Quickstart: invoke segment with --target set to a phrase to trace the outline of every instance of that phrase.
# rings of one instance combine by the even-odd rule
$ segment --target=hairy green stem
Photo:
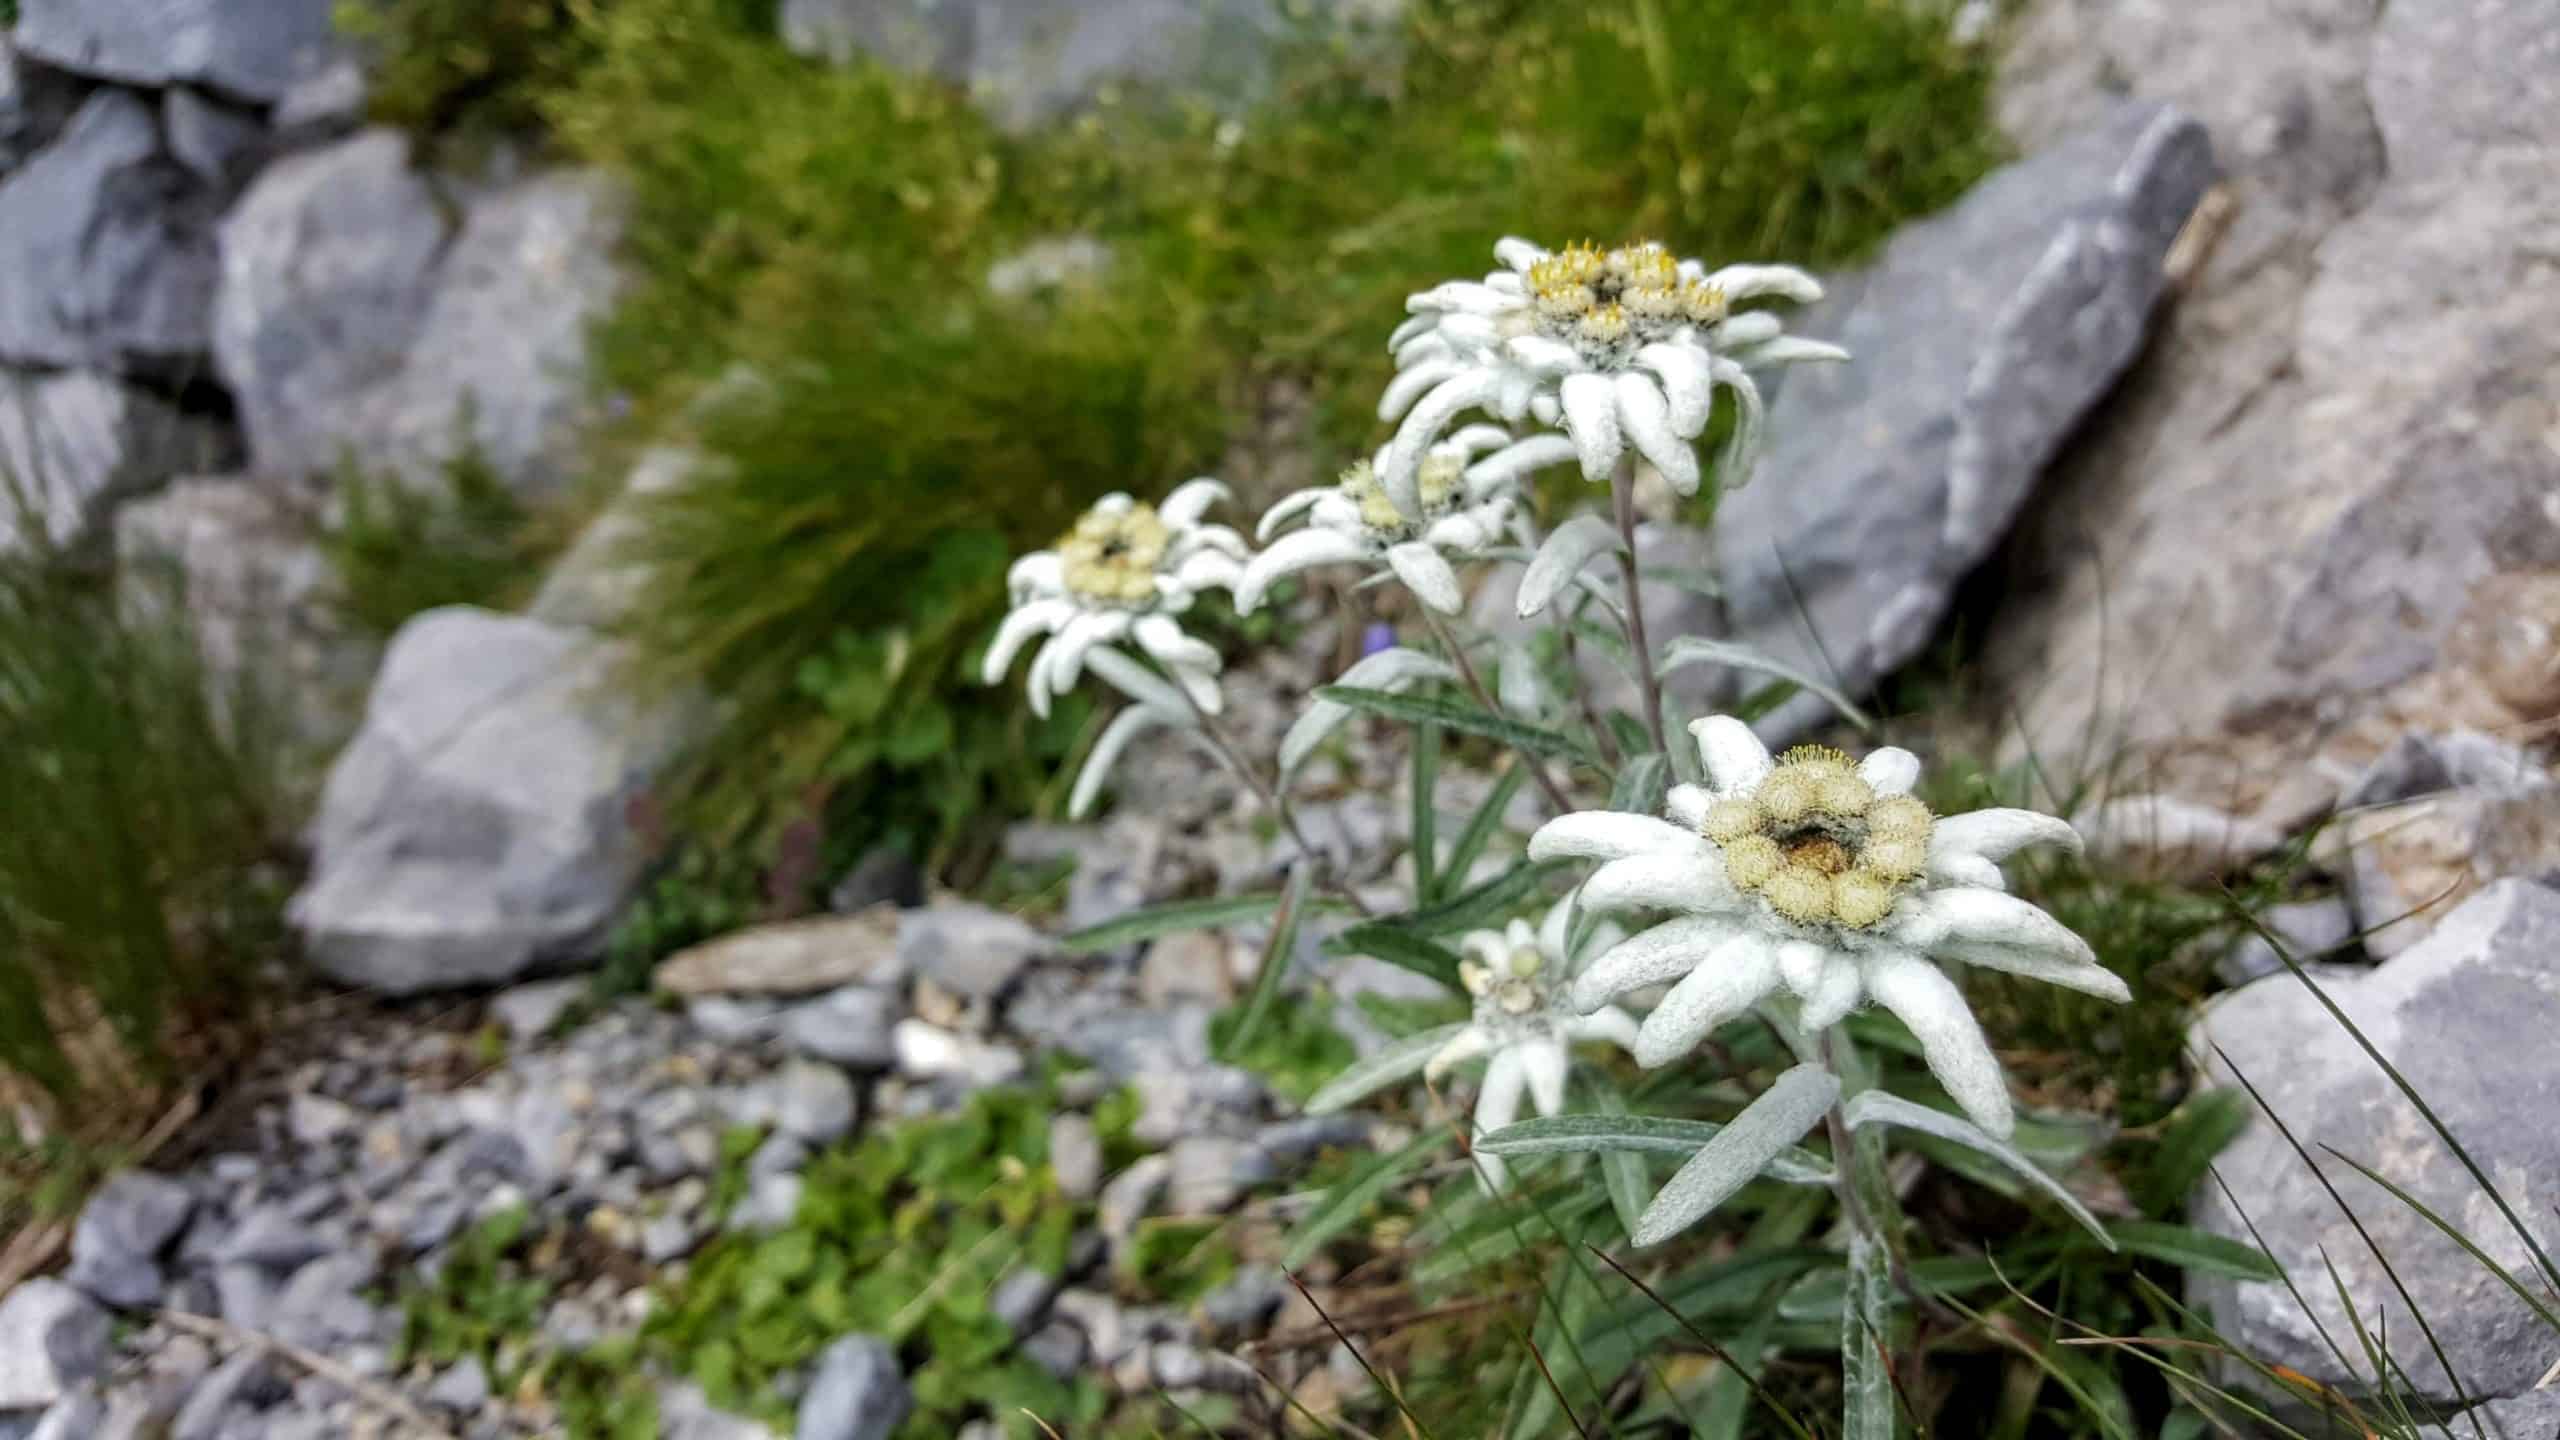
[[[1618,557],[1625,601],[1625,624],[1641,689],[1645,726],[1657,753],[1670,755],[1663,725],[1660,685],[1647,635],[1638,574],[1633,459],[1632,449],[1620,457],[1610,479],[1616,520],[1623,545]]]

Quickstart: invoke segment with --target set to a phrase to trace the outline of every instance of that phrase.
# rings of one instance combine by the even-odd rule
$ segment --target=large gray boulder
[[[2148,355],[2051,480],[2004,567],[2008,601],[1981,630],[1985,686],[2015,719],[2015,750],[2069,775],[2111,765],[2186,798],[2289,825],[2328,806],[2365,763],[2411,729],[2515,733],[2560,711],[2560,674],[2550,642],[2560,617],[2560,466],[2548,380],[2560,367],[2560,294],[2543,237],[2560,232],[2560,169],[2552,166],[2544,118],[2560,112],[2560,33],[2544,0],[2315,0],[2289,5],[2123,5],[2040,0],[2028,7],[2003,94],[2004,120],[2021,136],[2079,121],[2110,87],[2170,100],[2205,121],[2229,173],[2219,235],[2198,234],[2191,279]]]
[[[342,982],[398,993],[509,980],[542,962],[588,955],[635,884],[648,854],[629,808],[692,731],[697,708],[682,702],[648,705],[614,693],[621,650],[591,633],[467,607],[448,607],[415,617],[392,639],[360,729],[330,773],[312,836],[312,875],[289,909],[315,965]]]
[[[2212,178],[2213,161],[2203,129],[2174,108],[2128,103],[2097,124],[1989,176],[1946,213],[1900,230],[1872,268],[1836,282],[1837,294],[1800,324],[1849,348],[1852,362],[1788,373],[1774,405],[1760,483],[1727,496],[1718,513],[1717,551],[1736,637],[1861,692],[1922,650],[1947,612],[1957,586],[1996,546],[2055,454],[2140,348],[2162,285],[2162,259]],[[1807,695],[1770,717],[1763,729],[1789,733],[1825,718],[1828,709]]]
[[[258,470],[301,479],[346,464],[428,485],[466,451],[527,494],[556,493],[569,479],[574,433],[586,399],[586,331],[612,297],[617,275],[611,260],[623,208],[603,177],[581,171],[544,174],[470,195],[455,228],[431,180],[413,170],[407,141],[393,131],[371,130],[268,168],[222,227],[223,282],[212,338],[222,377],[236,396]]]
[[[86,371],[35,374],[0,368],[0,555],[27,547],[37,530],[51,546],[76,548],[89,543],[116,502],[165,482],[171,475],[220,464],[229,446],[218,425],[183,412],[158,397],[105,375]]]
[[[0,182],[0,276],[0,359],[54,366],[88,366],[185,377],[200,368],[207,343],[217,268],[212,226],[218,197],[164,151],[152,106],[132,93],[109,89],[92,94],[51,142]]]
[[[76,80],[22,59],[10,35],[0,31],[0,174],[9,171],[53,137],[77,106],[83,89]]]
[[[411,167],[408,139],[397,131],[378,129],[280,161],[264,170],[223,224],[220,238],[222,279],[211,339],[220,374],[235,397],[256,467],[267,475],[302,477],[336,466],[350,447],[349,422],[360,400],[396,375],[424,320],[432,277],[449,232],[434,192]]]
[[[2312,1153],[2407,1285],[2473,1400],[2521,1395],[2554,1361],[2553,1339],[2524,1302],[2417,1213],[2321,1150],[2325,1144],[2373,1168],[2461,1229],[2500,1264],[2529,1277],[2526,1248],[2421,1117],[2309,992],[2288,973],[2230,992],[2204,1013],[2195,1050],[2210,1057],[2208,1081],[2229,1085],[2235,1063]],[[2560,1103],[2560,1071],[2543,1062],[2560,1027],[2560,892],[2523,880],[2503,880],[2474,895],[2418,945],[2367,972],[2329,968],[2323,988],[2445,1121],[2548,1252],[2560,1255],[2560,1216],[2551,1211],[2547,1180],[2560,1172],[2560,1132],[2544,1121]],[[2224,1336],[2243,1352],[2351,1392],[2371,1389],[2371,1378],[2343,1371],[2313,1321],[2362,1361],[2326,1265],[2333,1264],[2369,1333],[2386,1337],[2397,1367],[2432,1401],[2448,1401],[2454,1391],[2380,1264],[2272,1125],[2260,1116],[2216,1162],[2231,1197],[2209,1181],[2192,1198],[2194,1224],[2251,1244],[2250,1223],[2311,1308],[2307,1313],[2282,1283],[2199,1281],[2195,1288]]]
[[[47,1276],[24,1280],[0,1300],[0,1413],[49,1407],[74,1386],[102,1374],[107,1364],[111,1325],[108,1313],[68,1285]]]
[[[70,71],[135,86],[158,87],[181,82],[205,86],[251,102],[274,102],[296,81],[326,65],[340,50],[331,23],[332,0],[21,0],[16,42],[30,55]]]
[[[338,579],[306,509],[248,476],[190,477],[119,507],[114,516],[116,552],[130,595],[138,602],[182,601],[192,619],[217,696],[227,698],[251,684],[281,711],[273,717],[302,753],[322,758],[353,733],[381,647],[379,640],[347,623],[338,604]]]

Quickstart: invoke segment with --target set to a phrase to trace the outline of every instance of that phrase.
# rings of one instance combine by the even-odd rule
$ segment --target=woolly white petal
[[[1961,959],[1986,946],[2033,951],[2053,958],[2094,965],[2096,960],[2085,940],[2039,907],[2010,895],[1969,888],[1933,890],[1907,900],[1897,910],[1894,923],[1896,938],[1918,951],[1957,953]]]
[[[1829,947],[1804,940],[1785,940],[1776,945],[1777,970],[1780,980],[1789,991],[1800,997],[1809,997],[1815,990],[1833,954]]]
[[[1676,493],[1684,497],[1695,495],[1701,482],[1697,459],[1687,442],[1674,432],[1666,401],[1657,381],[1648,372],[1622,371],[1614,378],[1618,418],[1625,436],[1665,479]]]
[[[1739,301],[1772,294],[1800,303],[1810,303],[1821,298],[1823,291],[1818,281],[1802,270],[1792,266],[1739,264],[1722,267],[1706,276],[1707,283],[1723,291],[1728,301]]]
[[[1552,401],[1541,395],[1538,376],[1515,368],[1505,370],[1498,381],[1492,407],[1497,416],[1507,424],[1517,424],[1525,417],[1541,409],[1541,402],[1546,401],[1546,408],[1552,408]],[[1537,415],[1540,424],[1552,424],[1554,417],[1547,412]]]
[[[1190,723],[1190,710],[1182,693],[1155,672],[1109,645],[1095,645],[1088,650],[1082,663],[1096,675],[1138,703]]]
[[[1930,849],[1932,856],[1967,854],[1997,862],[2030,845],[2045,844],[2057,846],[2075,855],[2082,851],[2082,837],[2067,820],[2029,810],[2012,808],[1990,808],[1942,818],[1932,828]]]
[[[1132,637],[1149,656],[1170,668],[1189,668],[1214,673],[1222,667],[1222,660],[1216,648],[1208,643],[1184,633],[1177,622],[1166,614],[1140,616],[1131,626]]]
[[[1511,484],[1536,471],[1574,459],[1578,454],[1570,437],[1551,433],[1542,433],[1514,442],[1478,461],[1464,473],[1471,493],[1478,493],[1497,484]]]
[[[1382,393],[1377,409],[1379,420],[1394,421],[1428,390],[1467,369],[1466,363],[1454,358],[1440,358],[1417,364],[1398,373]]]
[[[1911,752],[1897,747],[1883,747],[1870,752],[1859,764],[1859,774],[1878,795],[1901,795],[1909,793],[1918,780],[1920,769],[1919,761]]]
[[[1502,540],[1510,506],[1506,500],[1452,514],[1432,523],[1422,536],[1421,543],[1428,548],[1450,555],[1473,557]]]
[[[1560,390],[1565,429],[1575,444],[1586,480],[1609,481],[1622,448],[1614,386],[1607,375],[1579,373],[1565,377]]]
[[[1019,596],[1036,592],[1046,592],[1053,597],[1064,589],[1063,559],[1056,551],[1037,551],[1020,558],[1008,569],[1008,594]]]
[[[1081,819],[1087,814],[1100,793],[1103,783],[1125,749],[1137,737],[1164,724],[1166,720],[1161,713],[1143,705],[1125,708],[1103,731],[1079,774],[1071,795],[1069,809],[1070,818]]]
[[[1409,541],[1389,547],[1385,558],[1398,577],[1419,600],[1443,614],[1457,615],[1464,607],[1464,596],[1455,572],[1444,558],[1428,544],[1420,541]]]
[[[1422,679],[1455,680],[1456,672],[1445,660],[1414,650],[1394,646],[1362,658],[1341,674],[1336,683],[1352,687],[1399,691]],[[1349,707],[1317,697],[1291,726],[1281,742],[1277,755],[1283,776],[1292,773],[1352,713]]]
[[[1233,592],[1237,611],[1248,614],[1258,608],[1271,585],[1283,576],[1319,566],[1367,558],[1367,549],[1360,541],[1330,529],[1310,528],[1281,537],[1244,567]]]
[[[1275,502],[1258,521],[1255,534],[1257,542],[1267,543],[1275,532],[1325,499],[1339,494],[1337,487],[1321,486],[1294,491]]]
[[[1638,855],[1607,863],[1593,873],[1582,888],[1582,904],[1595,911],[1670,910],[1700,914],[1731,910],[1740,903],[1740,897],[1726,877],[1720,859],[1711,851],[1704,855],[1658,853]]]
[[[1562,423],[1562,404],[1555,394],[1544,390],[1537,390],[1529,396],[1528,405],[1529,412],[1540,425],[1555,426]]]
[[[1800,337],[1778,336],[1728,351],[1737,362],[1752,367],[1813,362],[1839,363],[1853,359],[1851,352],[1837,345]]]
[[[1406,303],[1409,313],[1477,312],[1486,314],[1511,304],[1511,297],[1479,282],[1462,280],[1445,282],[1429,290],[1408,296]]]
[[[1185,558],[1170,578],[1173,587],[1185,597],[1212,588],[1233,590],[1242,579],[1243,567],[1237,559],[1215,550],[1204,550]]]
[[[1335,1112],[1364,1098],[1382,1088],[1420,1073],[1429,1060],[1461,1031],[1468,1028],[1464,1023],[1440,1026],[1386,1044],[1375,1053],[1352,1064],[1308,1098],[1302,1112],[1311,1115]]]
[[[1722,794],[1730,795],[1756,786],[1775,768],[1770,753],[1746,723],[1730,716],[1714,715],[1693,722],[1689,728],[1710,783]]]
[[[1045,718],[1048,698],[1073,688],[1081,675],[1087,653],[1095,646],[1115,641],[1125,634],[1130,621],[1126,611],[1084,612],[1069,622],[1041,651],[1035,662],[1033,677],[1036,688],[1046,693],[1034,696],[1034,710]]]
[[[1397,508],[1409,517],[1423,513],[1414,474],[1424,453],[1458,414],[1491,398],[1499,381],[1492,371],[1472,369],[1437,384],[1406,413],[1378,469],[1378,479]]]
[[[1656,342],[1636,351],[1635,362],[1651,370],[1661,381],[1672,429],[1680,438],[1693,440],[1704,431],[1711,416],[1713,384],[1707,360],[1690,346]]]
[[[1526,1082],[1520,1047],[1515,1046],[1496,1051],[1487,1067],[1473,1115],[1477,1138],[1509,1125],[1517,1118]]]
[[[1777,316],[1764,312],[1749,312],[1736,315],[1712,328],[1708,336],[1710,346],[1718,354],[1738,355],[1743,350],[1770,342],[1781,334],[1783,324]]]
[[[1688,1053],[1718,1027],[1765,997],[1777,982],[1775,954],[1761,937],[1747,932],[1716,948],[1670,991],[1641,1024],[1634,1056],[1640,1066],[1654,1069]]]
[[[1681,1232],[1727,1200],[1806,1133],[1839,1098],[1839,1079],[1817,1065],[1805,1064],[1785,1072],[1681,1167],[1649,1204],[1629,1238],[1640,1248],[1657,1244]]]
[[[1686,782],[1671,787],[1666,797],[1666,815],[1676,825],[1692,830],[1699,830],[1703,825],[1705,816],[1714,798],[1704,787]]]
[[[1067,600],[1038,600],[1022,606],[1008,613],[999,626],[982,663],[982,682],[991,685],[1002,680],[1022,646],[1033,636],[1050,632],[1073,617],[1077,608]]]
[[[2129,1003],[2131,991],[2123,979],[2095,962],[2067,959],[2046,951],[1999,945],[1978,945],[1951,940],[1936,947],[1935,954],[2102,998],[2117,1003]]]
[[[1571,374],[1582,367],[1581,355],[1570,346],[1543,336],[1525,335],[1512,338],[1505,343],[1505,351],[1513,361],[1539,376],[1550,378]]]
[[[1538,861],[1562,858],[1618,859],[1655,852],[1703,858],[1709,844],[1700,835],[1651,816],[1626,812],[1594,810],[1570,813],[1547,821],[1530,837],[1528,855]]]
[[[1569,996],[1571,1009],[1588,1014],[1623,994],[1709,966],[1754,967],[1774,977],[1774,953],[1765,939],[1720,917],[1688,917],[1662,923],[1629,938],[1596,958],[1574,981]]]
[[[1947,1092],[1979,1127],[1996,1137],[2007,1139],[2015,1129],[2012,1105],[2000,1067],[1959,990],[1935,965],[1911,955],[1888,952],[1861,961],[1868,995],[1900,1018],[1921,1043],[1929,1067]]]
[[[1734,392],[1737,402],[1736,424],[1719,459],[1720,483],[1727,490],[1738,489],[1748,483],[1759,453],[1759,438],[1764,416],[1763,400],[1757,386],[1739,365],[1719,357],[1711,364],[1711,374]]]
[[[1632,1053],[1640,1031],[1637,1020],[1626,1011],[1613,1005],[1601,1008],[1590,1015],[1577,1018],[1568,1024],[1568,1031],[1575,1039],[1606,1041]]]
[[[1540,950],[1551,963],[1567,959],[1567,948],[1575,906],[1574,898],[1570,895],[1553,903],[1541,918],[1537,930],[1536,941]]]
[[[1512,443],[1514,437],[1502,426],[1482,422],[1460,427],[1441,444],[1443,448],[1470,462],[1485,453],[1498,450]]]
[[[1497,261],[1517,273],[1524,273],[1539,261],[1549,257],[1548,251],[1525,238],[1508,236],[1497,241],[1492,249]]]
[[[1568,1058],[1562,1041],[1532,1038],[1515,1046],[1532,1103],[1541,1115],[1559,1114],[1564,1108]]]
[[[1179,530],[1195,526],[1212,506],[1232,497],[1229,488],[1214,477],[1198,477],[1174,488],[1158,507],[1159,518],[1169,527]]]
[[[1188,665],[1168,666],[1171,675],[1189,695],[1193,704],[1206,714],[1214,716],[1223,712],[1223,694],[1215,672]]]
[[[1594,556],[1624,550],[1624,541],[1612,522],[1596,514],[1581,514],[1566,521],[1547,537],[1527,566],[1517,586],[1516,614],[1526,620],[1543,612],[1561,590]]]
[[[1423,1070],[1425,1080],[1437,1085],[1455,1066],[1492,1051],[1491,1033],[1479,1025],[1466,1024],[1429,1057]]]
[[[1449,314],[1442,319],[1437,332],[1454,350],[1463,353],[1489,349],[1498,339],[1495,324],[1488,314],[1474,311]]]
[[[1860,967],[1847,956],[1834,955],[1828,958],[1816,983],[1805,997],[1799,1018],[1802,1028],[1809,1032],[1818,1032],[1838,1023],[1855,1007],[1864,995]]]
[[[1927,876],[1933,884],[1944,886],[1967,886],[2005,892],[2006,882],[1998,864],[1978,855],[1965,852],[1933,853],[1928,861]]]
[[[1390,353],[1396,352],[1409,342],[1431,332],[1438,325],[1440,317],[1432,314],[1415,314],[1409,316],[1395,327],[1388,338],[1387,347]]]

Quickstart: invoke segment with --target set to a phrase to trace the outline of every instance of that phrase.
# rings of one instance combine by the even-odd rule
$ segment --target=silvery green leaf
[[[1639,1248],[1661,1243],[1706,1216],[1785,1153],[1839,1099],[1839,1080],[1819,1065],[1799,1065],[1787,1071],[1699,1150],[1656,1195],[1631,1239]]]
[[[1872,1089],[1851,1099],[1843,1115],[1852,1132],[1868,1125],[1882,1124],[1918,1131],[1974,1150],[2002,1163],[2048,1195],[2112,1252],[2117,1247],[2112,1237],[2070,1192],[2016,1148],[1988,1134],[1970,1121]]]
[[[1682,636],[1669,641],[1657,673],[1664,675],[1689,664],[1712,663],[1767,674],[1792,683],[1820,697],[1862,730],[1873,730],[1874,720],[1837,688],[1810,675],[1800,668],[1742,644],[1694,636]]]
[[[1617,774],[1606,810],[1651,815],[1661,810],[1670,780],[1670,768],[1666,757],[1660,754],[1646,754],[1629,758]]]
[[[1339,684],[1396,692],[1422,680],[1456,680],[1456,672],[1446,661],[1416,650],[1393,646],[1362,658],[1343,672]],[[1352,713],[1350,706],[1316,697],[1293,724],[1282,740],[1278,755],[1283,781]]]
[[[1160,719],[1189,718],[1193,712],[1182,691],[1143,664],[1109,646],[1096,644],[1084,656],[1082,664],[1142,706],[1160,712]]]
[[[1848,1252],[1848,1272],[1842,1307],[1843,1433],[1845,1440],[1895,1440],[1899,1417],[1889,1358],[1895,1331],[1894,1300],[1889,1253],[1864,1231],[1853,1227]]]
[[[1530,562],[1519,583],[1516,598],[1517,613],[1523,620],[1541,614],[1560,592],[1597,555],[1624,550],[1624,541],[1610,521],[1596,514],[1583,514],[1566,521],[1547,537]]]
[[[1435,1027],[1390,1043],[1371,1055],[1352,1064],[1310,1096],[1303,1107],[1306,1114],[1319,1114],[1341,1109],[1389,1085],[1420,1073],[1430,1058],[1467,1026],[1462,1022]]]
[[[1543,721],[1553,707],[1551,692],[1526,644],[1516,636],[1503,640],[1499,648],[1499,669],[1496,694],[1501,707],[1514,718],[1535,724]]]

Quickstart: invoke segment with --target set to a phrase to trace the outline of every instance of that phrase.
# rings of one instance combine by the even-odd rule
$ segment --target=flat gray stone
[[[205,419],[181,412],[156,395],[94,370],[36,373],[0,368],[0,471],[42,530],[42,542],[58,549],[82,549],[105,537],[108,519],[120,503],[182,474],[219,464],[227,448],[225,437]],[[0,555],[28,548],[38,537],[25,532],[19,503],[0,504]]]
[[[907,973],[899,954],[900,920],[895,910],[877,907],[852,915],[814,917],[751,927],[682,950],[661,963],[653,978],[656,987],[680,996],[805,995],[852,984],[893,986]]]
[[[255,114],[223,103],[193,89],[176,86],[163,94],[162,125],[168,152],[182,167],[216,190],[226,192],[258,162],[266,133]]]
[[[698,1386],[681,1381],[661,1383],[658,1392],[659,1440],[778,1440],[773,1431],[759,1423],[715,1409]]]
[[[57,133],[79,103],[83,88],[76,80],[48,67],[24,61],[10,36],[0,32],[0,174],[14,168]]]
[[[830,1143],[852,1132],[858,1101],[852,1083],[841,1068],[829,1064],[796,1059],[783,1067],[770,1082],[774,1087],[777,1125],[781,1131],[817,1146]]]
[[[970,998],[989,998],[1001,994],[1031,962],[1055,949],[1050,939],[1016,917],[967,902],[948,902],[901,914],[897,951],[903,967],[957,995]]]
[[[195,1211],[195,1196],[180,1182],[144,1170],[122,1171],[99,1188],[82,1210],[72,1241],[72,1263],[65,1277],[71,1284],[105,1304],[130,1308],[156,1303],[164,1284],[159,1259]]]
[[[2162,259],[2215,172],[2205,131],[2181,113],[2159,105],[2126,104],[2102,124],[1994,172],[1946,212],[1900,229],[1870,270],[1836,281],[1836,294],[1790,327],[1846,346],[1852,361],[1787,373],[1772,408],[1761,482],[1725,496],[1714,536],[1735,638],[1862,693],[1923,648],[1946,613],[1957,584],[1994,549],[2063,442],[2141,348],[2162,283]],[[1761,725],[1765,734],[1795,734],[1829,715],[1818,696],[1795,699]]]
[[[798,1410],[794,1440],[887,1440],[905,1420],[912,1407],[912,1395],[894,1349],[883,1339],[865,1334],[842,1337],[821,1353]]]
[[[1091,1198],[1099,1188],[1104,1158],[1097,1129],[1089,1117],[1071,1110],[1052,1117],[1049,1133],[1049,1162],[1061,1194],[1078,1201]]]
[[[62,1399],[74,1387],[103,1373],[107,1362],[111,1323],[108,1313],[72,1287],[46,1276],[23,1281],[0,1301],[0,1412],[44,1409]]]
[[[2560,1030],[2560,891],[2509,879],[2487,887],[2443,920],[2425,941],[2363,974],[2328,971],[2323,987],[2458,1136],[2548,1252],[2560,1252],[2560,1225],[2532,1178],[2560,1174],[2560,1132],[2535,1120],[2560,1104],[2560,1072],[2531,1062]],[[2313,1319],[2357,1353],[2322,1253],[2409,1380],[2433,1404],[2451,1399],[2452,1386],[2375,1259],[2278,1133],[2261,1117],[2216,1162],[2232,1198],[2208,1182],[2191,1199],[2193,1224],[2249,1244],[2240,1207],[2312,1308],[2308,1315],[2282,1284],[2197,1280],[2191,1290],[2237,1349],[2355,1394],[2364,1391],[2319,1338]],[[2229,993],[2205,1011],[2194,1051],[2207,1055],[2219,1044],[2314,1155],[2326,1144],[2370,1166],[2458,1225],[2501,1264],[2526,1274],[2525,1247],[2388,1079],[2299,983],[2282,976]],[[2324,1168],[2395,1266],[2473,1398],[2521,1395],[2552,1363],[2548,1333],[2525,1304],[2413,1210],[2325,1155]],[[2219,1058],[2208,1066],[2209,1082],[2232,1083]]]
[[[448,607],[415,617],[393,639],[358,734],[333,766],[312,833],[312,876],[290,908],[314,964],[339,981],[399,993],[509,980],[542,960],[589,955],[639,879],[648,849],[627,808],[690,734],[696,711],[684,702],[644,707],[613,696],[620,650],[596,636],[467,607]]]
[[[552,1029],[576,1002],[590,991],[588,983],[573,977],[511,987],[490,1000],[491,1013],[507,1031],[511,1042],[519,1045],[540,1039]]]
[[[0,292],[0,357],[14,362],[184,376],[201,368],[218,272],[213,222],[219,197],[164,151],[151,105],[129,92],[102,89],[84,102],[59,135],[0,182],[0,273],[12,278]]]
[[[777,1032],[783,1044],[796,1053],[835,1064],[862,1069],[882,1069],[894,1064],[896,1052],[891,1030],[906,1009],[895,993],[870,987],[848,985],[786,1008],[777,1019]]]
[[[332,25],[330,0],[259,0],[251,5],[232,0],[21,0],[16,36],[25,53],[71,71],[133,86],[158,87],[180,82],[203,85],[252,102],[270,102],[341,51]]]

